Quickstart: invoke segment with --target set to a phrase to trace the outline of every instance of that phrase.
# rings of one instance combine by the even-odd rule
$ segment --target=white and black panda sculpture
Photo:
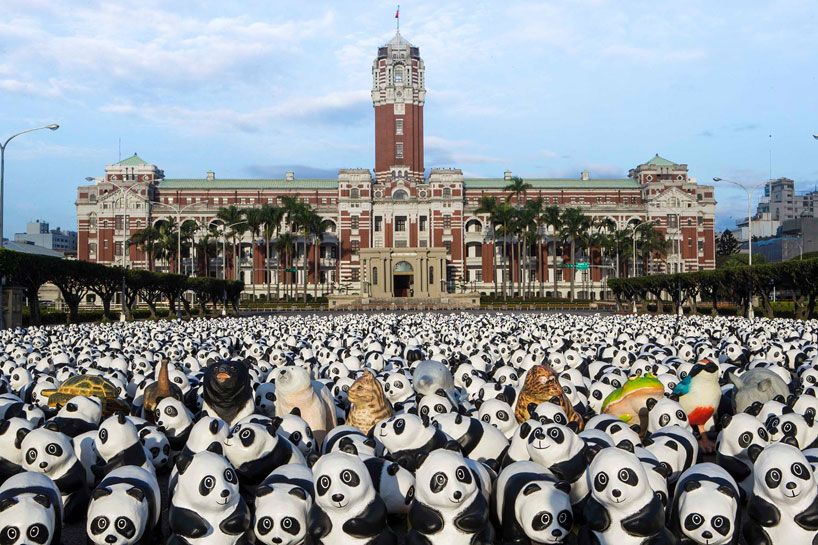
[[[673,503],[669,513],[670,529],[680,538],[681,545],[735,545],[739,542],[741,514],[741,499],[738,485],[726,470],[713,463],[702,463],[693,466],[682,474],[678,480]]]
[[[407,536],[407,545],[427,545],[431,543],[442,543],[452,545],[489,545],[494,541],[493,529],[489,521],[489,510],[487,501],[481,489],[481,479],[459,452],[446,449],[438,449],[427,455],[416,472],[415,493],[409,512],[409,523],[411,528]]]
[[[91,466],[97,480],[99,480],[116,468],[127,466],[134,466],[141,467],[151,473],[155,473],[153,463],[140,440],[136,427],[123,413],[118,413],[102,421],[100,425],[95,442],[96,450],[105,464]]]
[[[21,418],[13,417],[14,418],[0,420],[0,485],[8,478],[24,471],[22,464],[23,460],[23,453],[21,449],[21,443],[26,434],[33,429],[33,425],[29,422]]]
[[[743,527],[745,539],[749,545],[789,545],[797,543],[814,544],[818,538],[818,489],[810,464],[799,450],[792,446],[780,443],[768,446],[759,454],[754,463],[753,473],[754,485],[747,511],[747,520]]]
[[[125,465],[114,469],[104,477],[100,483],[92,492],[86,519],[86,528],[89,541],[97,545],[151,545],[161,534],[161,497],[158,483],[154,474],[144,468],[133,465]]]
[[[655,545],[676,544],[676,539],[665,526],[665,513],[661,503],[650,487],[643,465],[635,455],[622,449],[609,447],[601,450],[592,461],[588,469],[587,477],[591,492],[584,508],[585,525],[580,529],[579,539],[580,543],[592,545],[640,545],[647,542]]]
[[[0,488],[0,542],[7,544],[27,543],[39,545],[60,545],[63,517],[62,500],[60,491],[51,479],[42,473],[22,472],[8,478]]]
[[[296,545],[304,543],[307,537],[308,517],[313,503],[314,491],[312,470],[302,464],[289,464],[279,468],[268,476],[262,484],[257,488],[254,509],[253,531],[256,543],[267,545]]]
[[[169,545],[185,544],[196,545],[233,545],[246,543],[248,538],[246,534],[251,524],[251,516],[248,508],[240,493],[238,478],[233,467],[224,456],[205,450],[190,457],[180,455],[177,460],[178,476],[169,513],[171,535],[168,541]]]

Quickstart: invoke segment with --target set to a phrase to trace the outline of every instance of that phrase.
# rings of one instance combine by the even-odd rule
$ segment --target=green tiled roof
[[[141,166],[149,164],[142,159],[134,152],[134,155],[123,160],[115,164],[122,166]]]
[[[677,164],[664,158],[663,158],[657,154],[645,164],[656,166],[673,166]]]
[[[324,189],[337,189],[338,179],[298,179],[291,181],[283,179],[218,179],[214,180],[198,179],[165,179],[158,184],[159,189],[188,189],[192,188],[199,189],[295,189],[299,190]]]
[[[524,178],[525,182],[531,184],[533,190],[540,189],[558,190],[563,189],[639,189],[638,183],[631,179],[592,179],[588,180],[574,179],[536,179]],[[498,188],[503,189],[510,183],[504,179],[464,179],[464,186],[468,189],[494,189]]]

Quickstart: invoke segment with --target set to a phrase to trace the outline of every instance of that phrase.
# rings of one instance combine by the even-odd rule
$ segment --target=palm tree
[[[497,205],[497,198],[483,195],[475,212],[476,215],[486,215],[488,218],[488,223],[491,231],[493,258],[493,271],[494,291],[495,297],[498,291],[497,272],[496,274],[497,264],[497,250],[496,252],[497,236],[496,225],[493,223],[492,218],[493,212]]]
[[[308,239],[310,236],[310,227],[316,220],[317,215],[311,207],[300,202],[295,212],[295,224],[303,242],[303,264],[302,268],[303,282],[303,302],[306,303],[307,292],[308,288]],[[298,249],[296,246],[296,255],[298,255]]]
[[[209,276],[209,264],[212,257],[217,257],[219,252],[218,245],[219,235],[217,226],[211,226],[203,232],[204,233],[196,245],[197,250],[199,254],[204,256],[205,272],[204,276]]]
[[[263,221],[263,234],[266,245],[266,257],[265,264],[267,280],[267,300],[270,301],[270,283],[272,279],[270,268],[271,252],[270,253],[271,239],[277,236],[284,213],[284,209],[276,206],[265,203],[260,209],[260,213]],[[278,298],[279,283],[276,281],[277,295]]]
[[[296,240],[290,232],[286,232],[281,234],[277,237],[275,246],[279,256],[280,264],[279,268],[287,268],[294,245]],[[287,294],[289,282],[287,282],[287,274],[285,270],[285,297]],[[283,263],[281,263],[281,259],[283,256]]]
[[[157,235],[156,240],[153,246],[154,256],[158,258],[165,259],[169,271],[171,271],[171,266],[174,261],[179,250],[177,241],[178,235],[177,231],[178,227],[174,218],[168,217],[167,219],[160,222],[157,228]]]
[[[187,246],[188,256],[192,261],[193,255],[193,241],[195,233],[199,230],[199,225],[195,220],[189,219],[182,222],[180,229],[181,229],[181,245],[182,257],[185,258],[185,249]],[[191,265],[191,275],[193,270]]]
[[[323,235],[329,230],[333,223],[331,220],[323,219],[317,212],[313,212],[310,217],[309,227],[308,229],[313,245],[315,268],[315,274],[314,293],[317,298],[318,294],[318,285],[320,281],[320,246],[323,239]],[[315,243],[316,239],[318,243]]]
[[[581,208],[574,207],[565,209],[561,216],[561,220],[562,228],[561,233],[564,238],[570,241],[570,298],[573,302],[575,298],[575,249],[577,241],[583,236],[588,224],[588,217],[583,213]]]
[[[286,221],[287,231],[291,233],[297,232],[299,226],[297,224],[298,217],[304,205],[299,200],[298,194],[294,195],[287,195],[282,197],[282,207],[284,210],[284,216]],[[294,238],[295,250],[295,255],[297,255],[297,247],[298,243],[297,238]]]
[[[152,226],[148,226],[143,229],[136,232],[127,240],[127,247],[136,246],[146,257],[148,269],[152,271],[153,269],[154,246],[159,236],[158,230]]]
[[[521,298],[526,298],[524,283],[524,270],[529,268],[525,260],[528,247],[526,243],[528,231],[537,224],[534,215],[534,211],[528,207],[514,210],[514,218],[512,224],[512,229],[515,234],[518,265],[516,269],[518,274],[518,292]]]
[[[643,222],[635,229],[638,233],[637,246],[637,251],[643,261],[644,274],[649,274],[648,267],[652,255],[657,254],[665,257],[671,245],[671,241],[667,240],[661,232],[656,229],[654,222]]]
[[[558,267],[557,256],[558,234],[562,230],[561,211],[558,205],[551,205],[544,209],[541,217],[544,225],[552,227],[553,251],[553,289],[552,296],[557,298],[558,282]]]
[[[543,275],[544,266],[541,262],[542,258],[542,238],[540,235],[540,228],[545,225],[544,210],[544,201],[542,197],[525,202],[526,209],[529,210],[532,216],[532,220],[535,236],[532,242],[536,245],[537,257],[536,255],[537,273],[536,275],[539,282],[539,296],[542,297],[544,292]]]
[[[507,242],[509,239],[509,225],[513,220],[514,214],[514,210],[508,202],[502,202],[497,204],[492,213],[492,223],[496,225],[501,225],[501,231],[503,238],[503,268],[506,272],[507,250]],[[502,284],[503,297],[504,301],[507,300],[506,277],[504,272]],[[510,268],[508,274],[510,280]]]
[[[230,229],[223,235],[232,237],[232,250],[234,265],[234,280],[237,276],[238,262],[236,251],[236,242],[237,236],[241,231],[241,224],[243,220],[243,211],[234,205],[229,206],[220,208],[217,212],[216,217],[223,222],[225,229]],[[225,262],[226,264],[226,255]]]
[[[529,183],[525,182],[522,178],[515,176],[511,178],[510,183],[505,186],[504,190],[510,192],[507,198],[509,202],[512,196],[516,196],[517,206],[519,209],[524,202],[528,190],[534,187]],[[522,194],[523,200],[519,199]]]
[[[244,218],[244,222],[247,226],[247,230],[251,233],[252,241],[252,251],[254,257],[259,248],[258,241],[261,235],[262,226],[264,222],[261,209],[259,208],[246,208],[242,210]],[[253,265],[253,271],[252,275],[254,285],[255,283],[255,265]]]

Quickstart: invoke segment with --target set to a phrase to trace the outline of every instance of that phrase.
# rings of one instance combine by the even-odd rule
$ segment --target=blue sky
[[[577,176],[585,168],[595,177],[618,176],[656,154],[689,166],[691,174],[707,184],[715,176],[751,183],[768,179],[772,151],[772,175],[794,178],[798,190],[812,189],[818,181],[818,114],[817,3],[804,1],[738,2],[621,2],[601,0],[501,2],[402,1],[401,33],[419,48],[426,64],[426,167],[459,167],[469,176],[498,177],[506,168],[523,177]],[[40,217],[62,227],[75,228],[76,187],[117,160],[119,139],[123,158],[135,152],[164,170],[167,177],[202,177],[210,169],[219,177],[282,177],[285,170],[294,169],[297,177],[332,176],[342,167],[374,166],[374,121],[370,99],[371,63],[377,47],[393,36],[395,2],[151,1],[4,0],[0,35],[0,138],[39,124],[60,123],[60,130],[27,134],[11,142],[6,153],[5,235],[22,230],[26,221]],[[746,197],[728,187],[718,189],[717,227],[731,226],[746,208]]]

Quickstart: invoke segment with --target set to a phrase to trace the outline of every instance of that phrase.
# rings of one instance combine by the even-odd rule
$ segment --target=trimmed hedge
[[[196,295],[203,314],[208,314],[207,304],[212,303],[214,313],[218,304],[230,305],[235,314],[238,310],[238,300],[244,288],[243,281],[229,281],[208,277],[192,277],[104,265],[82,261],[73,261],[33,254],[20,253],[0,248],[0,274],[5,275],[8,284],[22,288],[28,302],[28,325],[39,325],[46,323],[75,323],[100,319],[115,320],[120,316],[111,310],[111,303],[115,295],[123,290],[123,279],[126,305],[126,314],[130,320],[139,316],[141,311],[135,311],[135,304],[140,299],[148,305],[147,317],[158,318],[156,303],[166,299],[169,304],[169,314],[176,315],[176,301],[182,301],[186,315],[191,316],[190,304],[181,296],[187,291],[193,291]],[[41,312],[38,293],[40,288],[49,281],[59,288],[69,312]],[[101,311],[86,311],[81,315],[79,308],[88,293],[93,293],[101,300],[103,307]]]
[[[720,302],[736,303],[741,314],[747,315],[753,296],[759,297],[760,311],[766,317],[783,316],[787,315],[797,319],[815,318],[816,302],[818,298],[818,258],[808,260],[727,268],[708,271],[609,279],[608,284],[620,306],[635,299],[647,307],[647,295],[654,295],[657,313],[664,312],[663,295],[668,295],[675,309],[688,300],[693,312],[697,312],[696,299],[700,295],[712,303],[710,310],[713,315],[721,313]],[[770,301],[774,287],[779,295],[789,294],[791,307],[773,308],[781,303]]]

